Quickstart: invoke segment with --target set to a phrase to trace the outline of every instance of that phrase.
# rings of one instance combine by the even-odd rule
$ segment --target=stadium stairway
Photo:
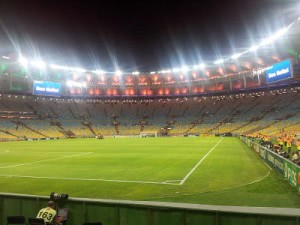
[[[77,118],[76,117],[73,111],[69,105],[68,109],[71,114],[73,117],[73,118]]]
[[[37,111],[31,104],[27,103],[25,104],[27,105],[29,109],[31,109],[34,114],[37,115]]]
[[[269,124],[265,126],[261,129],[259,130],[262,130],[270,127],[279,122],[281,122],[276,120],[274,121]]]
[[[245,127],[251,124],[253,122],[251,121],[249,122],[248,122],[245,124],[244,124],[241,126],[235,129],[230,131],[230,132],[234,132],[240,130],[240,129]]]
[[[88,108],[86,108],[86,111],[90,119],[92,116]]]
[[[51,125],[57,126],[60,130],[64,130],[64,128],[62,123],[58,121],[53,121],[52,120]]]
[[[95,135],[97,135],[93,128],[91,124],[88,124],[87,126],[91,132]]]
[[[266,126],[261,126],[248,130],[245,132],[243,133],[247,135],[250,134],[257,132],[259,132],[259,131],[264,129],[268,127],[270,125],[264,125]]]
[[[184,132],[183,133],[183,134],[187,134],[188,133],[196,126],[202,123],[203,122],[203,118],[199,119],[193,122],[192,126],[188,128],[189,129]]]
[[[172,111],[173,107],[174,106],[170,106],[170,107],[166,115],[166,117],[169,117]]]
[[[70,130],[60,130],[58,131],[64,135],[64,136],[69,138],[70,137],[76,137],[76,134]]]
[[[296,122],[298,123],[291,124],[287,126],[284,127],[285,130],[287,130],[292,127],[296,127],[294,126],[299,127],[300,126],[300,122]]]
[[[0,132],[7,134],[13,137],[18,138],[18,136],[13,134],[8,131],[0,129]]]
[[[184,117],[186,113],[189,109],[189,106],[186,106],[184,110],[182,112],[181,117]]]
[[[220,121],[217,125],[207,131],[207,133],[212,133],[213,131],[218,129],[223,123],[221,122]]]
[[[50,109],[54,116],[57,117],[59,116],[55,111],[51,105],[50,108]]]
[[[50,137],[32,128],[28,125],[23,122],[19,121],[17,122],[12,120],[11,122],[16,124],[17,125],[21,125],[27,129],[33,132],[46,138],[48,138]]]
[[[28,124],[23,123],[23,126],[28,129],[34,132],[43,136],[47,138],[48,138],[50,137],[34,129],[27,125]]]
[[[121,134],[120,133],[118,125],[114,125],[115,129],[117,135]]]
[[[143,132],[144,130],[145,125],[144,124],[140,124],[140,132]]]
[[[248,111],[251,111],[259,106],[262,102],[262,100],[261,99],[257,97],[257,98],[254,99],[254,103],[255,102],[252,106],[252,107],[249,108]]]

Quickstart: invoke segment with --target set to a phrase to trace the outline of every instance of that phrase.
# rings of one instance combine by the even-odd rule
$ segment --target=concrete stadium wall
[[[86,222],[95,222],[100,221],[105,225],[201,225],[199,224],[208,225],[254,225],[300,225],[300,209],[282,208],[243,207],[227,206],[216,206],[192,204],[155,202],[135,201],[113,200],[90,199],[76,198],[70,198],[65,207],[70,209],[70,214],[66,225],[80,225]],[[7,216],[24,215],[26,218],[35,217],[39,209],[45,206],[50,197],[41,196],[25,195],[0,193],[0,224],[6,224],[6,220]]]

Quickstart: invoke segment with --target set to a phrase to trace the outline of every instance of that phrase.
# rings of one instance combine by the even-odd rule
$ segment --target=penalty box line
[[[179,185],[183,185],[185,182],[192,174],[197,168],[205,159],[217,146],[223,139],[222,137],[208,152],[205,156],[201,158],[198,162],[190,171],[181,181],[179,184]]]
[[[68,156],[67,156],[55,158],[50,159],[46,159],[33,162],[29,163],[15,164],[17,165],[4,166],[0,167],[0,169],[11,168],[23,166],[29,165],[36,164],[44,162],[59,160],[70,158],[81,156],[88,155],[88,154],[92,154],[94,152],[89,152],[85,153],[76,154]]]

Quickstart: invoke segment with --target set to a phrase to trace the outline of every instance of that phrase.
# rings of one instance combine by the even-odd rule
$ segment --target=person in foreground
[[[36,218],[40,218],[44,220],[45,223],[50,223],[59,224],[66,218],[60,217],[62,216],[57,216],[57,213],[55,209],[55,202],[53,201],[49,201],[47,205],[47,207],[41,209],[38,213],[36,217]]]

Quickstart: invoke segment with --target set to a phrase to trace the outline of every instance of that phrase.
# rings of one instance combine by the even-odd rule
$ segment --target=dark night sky
[[[296,12],[300,12],[300,6],[297,11],[295,7],[297,1],[291,0],[238,0],[176,1],[172,3],[165,1],[119,1],[50,1],[0,1],[0,16],[2,27],[0,34],[1,52],[11,51],[13,45],[9,42],[8,33],[15,44],[13,48],[20,48],[26,56],[32,56],[40,54],[45,61],[60,64],[71,64],[92,69],[99,66],[106,70],[113,70],[117,66],[123,70],[131,71],[136,69],[146,71],[186,64],[190,65],[198,63],[202,58],[206,60],[214,60],[220,55],[232,54],[234,47],[239,51],[251,45],[250,40],[255,40],[268,33],[268,29],[274,29],[279,28],[297,17]]]

